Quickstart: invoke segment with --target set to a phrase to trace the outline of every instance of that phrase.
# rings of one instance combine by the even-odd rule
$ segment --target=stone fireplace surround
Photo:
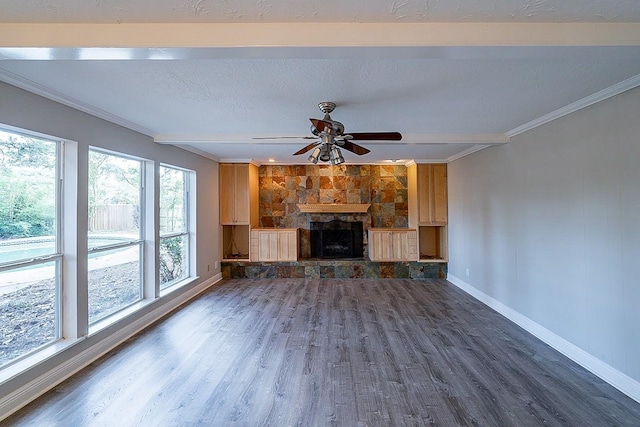
[[[367,230],[372,227],[408,227],[408,204],[407,171],[405,165],[341,165],[337,166],[323,165],[264,165],[259,167],[259,207],[260,227],[271,228],[298,228],[300,232],[300,259],[307,259],[311,257],[310,222],[327,222],[335,220],[348,221],[362,221],[364,229],[364,253],[366,258],[367,250]],[[335,203],[371,204],[368,212],[351,214],[343,213],[304,213],[299,211],[298,204]]]
[[[372,227],[381,228],[408,228],[408,204],[407,171],[406,166],[390,165],[341,165],[337,166],[321,165],[265,165],[259,167],[259,226],[267,228],[298,228],[300,237],[299,261],[295,262],[262,263],[252,262],[226,262],[221,265],[223,278],[304,278],[313,279],[336,278],[409,278],[414,279],[445,278],[447,273],[447,263],[411,262],[372,262],[367,259],[367,230]],[[310,260],[310,225],[311,221],[326,222],[336,219],[347,221],[362,221],[364,229],[364,260]],[[316,203],[326,204],[337,203],[372,204],[366,213],[301,213],[297,204],[312,204]]]

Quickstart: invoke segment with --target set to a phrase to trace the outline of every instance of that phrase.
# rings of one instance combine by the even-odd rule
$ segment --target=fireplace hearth
[[[335,259],[352,258],[363,258],[364,241],[363,224],[361,221],[350,221],[335,220],[327,222],[310,222],[310,232],[311,258]]]

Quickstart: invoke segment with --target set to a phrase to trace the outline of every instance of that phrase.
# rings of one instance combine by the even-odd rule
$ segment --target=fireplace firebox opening
[[[316,258],[334,259],[343,258],[363,258],[364,240],[363,223],[360,221],[350,221],[334,220],[327,222],[310,222],[310,231],[311,257]]]

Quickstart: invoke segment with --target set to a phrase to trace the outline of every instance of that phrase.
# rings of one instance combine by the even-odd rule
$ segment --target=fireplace
[[[360,221],[348,221],[335,220],[327,222],[310,222],[310,232],[311,258],[327,258],[331,259],[342,258],[363,258],[363,223]]]

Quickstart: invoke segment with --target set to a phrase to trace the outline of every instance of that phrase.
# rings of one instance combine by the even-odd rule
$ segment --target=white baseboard
[[[218,274],[192,288],[175,298],[163,304],[159,304],[156,308],[145,315],[121,328],[112,334],[63,363],[49,370],[44,374],[5,396],[0,397],[0,421],[9,416],[38,397],[62,382],[128,339],[146,328],[162,317],[181,305],[194,298],[221,280],[223,275]]]
[[[448,275],[447,280],[454,285],[515,323],[542,341],[610,384],[636,401],[640,403],[640,383],[632,378],[621,372],[547,329],[525,316],[453,275]]]

